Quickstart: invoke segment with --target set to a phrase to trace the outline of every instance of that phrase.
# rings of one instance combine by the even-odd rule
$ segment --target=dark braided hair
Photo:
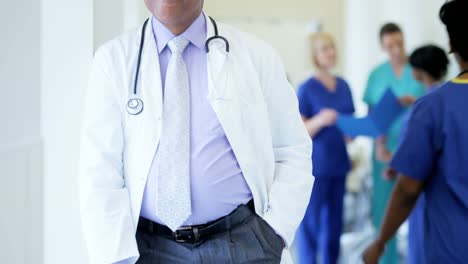
[[[468,0],[453,0],[448,2],[443,5],[440,11],[440,18],[446,26],[447,30],[450,40],[453,51],[459,54],[464,61],[468,62]]]

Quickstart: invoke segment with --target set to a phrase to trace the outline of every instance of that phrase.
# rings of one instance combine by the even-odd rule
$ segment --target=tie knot
[[[174,38],[168,43],[168,45],[172,53],[178,54],[182,54],[186,48],[188,46],[189,42],[188,40],[181,36],[178,36]]]

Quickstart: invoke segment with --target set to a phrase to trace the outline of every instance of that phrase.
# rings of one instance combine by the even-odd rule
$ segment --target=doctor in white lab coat
[[[120,36],[104,45],[96,52],[92,67],[83,123],[80,170],[80,190],[83,231],[91,263],[103,264],[112,263],[253,263],[291,263],[288,248],[293,241],[296,230],[304,215],[313,185],[311,162],[311,141],[302,123],[295,94],[288,82],[279,56],[268,44],[250,35],[226,25],[212,21],[202,12],[203,0],[170,1],[166,0],[145,0],[146,4],[153,15],[145,26]],[[127,110],[128,100],[135,97],[141,99],[144,104],[143,112],[136,114]],[[205,41],[215,35],[215,26],[229,44],[229,52],[223,39],[215,39],[209,43],[209,53],[204,49]],[[143,31],[142,55],[136,94],[133,91]]]

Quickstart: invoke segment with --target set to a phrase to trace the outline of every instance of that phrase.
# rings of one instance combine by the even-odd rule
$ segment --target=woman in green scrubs
[[[364,102],[368,105],[370,110],[377,104],[386,90],[390,87],[405,105],[410,105],[417,98],[424,94],[424,87],[412,77],[411,68],[408,62],[408,58],[405,51],[404,38],[402,31],[398,25],[392,23],[388,23],[382,27],[380,34],[380,38],[382,49],[389,55],[389,61],[382,64],[373,70],[370,75],[364,97]],[[384,178],[385,164],[377,160],[374,152],[372,164],[373,189],[372,206],[372,220],[374,227],[378,230],[382,223],[387,203],[391,194],[394,182],[393,179],[388,179]],[[393,153],[398,146],[401,126],[401,117],[393,123],[385,138],[387,149]],[[387,248],[385,254],[381,260],[381,264],[393,264],[398,263],[398,257],[396,240],[394,239],[387,244]]]

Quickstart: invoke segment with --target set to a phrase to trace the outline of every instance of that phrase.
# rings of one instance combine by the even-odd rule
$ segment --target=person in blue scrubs
[[[368,105],[370,112],[379,101],[385,92],[389,87],[396,94],[405,105],[409,105],[413,103],[415,99],[423,95],[424,91],[423,85],[413,78],[411,69],[406,52],[403,32],[399,26],[393,23],[388,23],[381,27],[379,35],[382,49],[388,54],[389,60],[376,68],[370,74],[364,96],[364,102]],[[394,185],[394,180],[390,179],[384,178],[384,172],[387,168],[386,164],[378,160],[374,149],[372,161],[372,173],[373,190],[371,205],[372,222],[376,230],[381,226],[384,214],[384,208],[388,201]],[[395,151],[399,143],[402,120],[402,114],[392,125],[385,137],[384,141],[387,147],[391,152]],[[398,256],[396,239],[392,239],[385,254],[381,261],[382,264],[393,264],[398,263],[399,258]]]
[[[316,33],[311,39],[313,61],[317,69],[315,76],[307,80],[299,87],[298,94],[300,111],[307,129],[313,141],[313,150],[312,159],[315,182],[309,205],[304,219],[298,231],[297,238],[298,262],[312,264],[317,263],[318,257],[325,264],[336,264],[339,254],[340,238],[342,231],[343,202],[345,191],[345,178],[351,167],[346,148],[345,137],[335,124],[339,113],[350,114],[354,113],[353,101],[350,89],[346,81],[332,74],[331,70],[336,64],[336,50],[333,38],[328,33]]]
[[[424,85],[426,89],[426,94],[433,92],[440,86],[448,70],[449,60],[444,50],[439,47],[432,45],[428,45],[416,49],[411,55],[409,60],[412,70],[413,77]],[[425,203],[424,196],[421,195],[409,218],[408,247],[408,253],[407,264],[426,264],[424,256],[424,233],[423,210]],[[378,160],[387,163],[391,160],[393,155],[382,141],[378,141],[376,145],[376,155]],[[407,129],[409,117],[413,109],[410,109],[404,118],[402,123],[401,138],[404,138]],[[387,171],[387,178],[392,178],[397,174],[392,170]]]
[[[412,111],[404,138],[390,164],[391,168],[399,173],[397,181],[389,203],[383,225],[376,240],[366,250],[363,257],[365,264],[377,264],[385,249],[387,243],[410,214],[420,196],[424,192],[425,202],[424,213],[425,259],[426,263],[467,263],[468,255],[468,126],[467,118],[468,114],[468,17],[465,12],[468,8],[468,1],[462,0],[456,0],[445,3],[441,9],[440,16],[447,29],[450,40],[451,49],[462,71],[459,76],[416,102]]]

